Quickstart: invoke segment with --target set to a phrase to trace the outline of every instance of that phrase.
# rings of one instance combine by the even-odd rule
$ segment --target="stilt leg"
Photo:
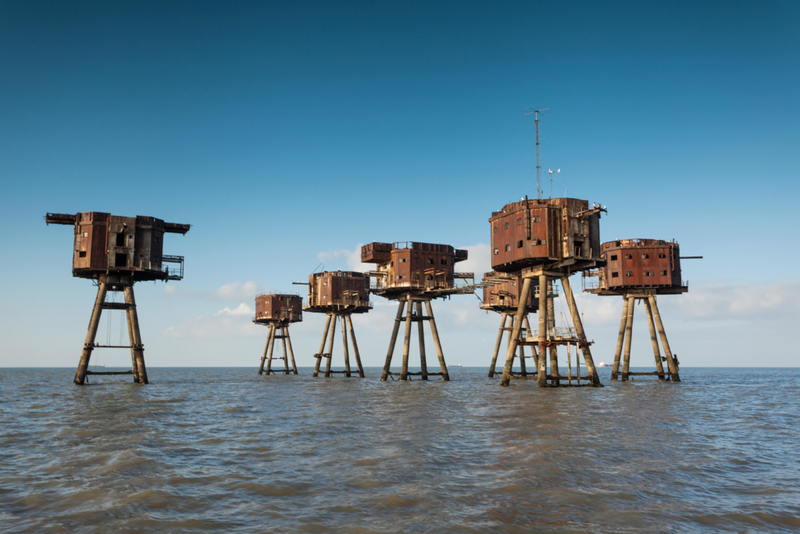
[[[501,381],[501,386],[508,386],[510,382],[512,374],[513,359],[516,351],[516,347],[523,318],[526,314],[526,307],[531,287],[531,278],[524,278],[518,308],[515,317],[515,322],[510,337],[510,342],[507,351],[505,364]]]
[[[667,360],[669,371],[673,382],[680,382],[679,373],[679,366],[672,354],[658,308],[656,298],[650,295],[649,300],[656,323]]]
[[[271,324],[269,326],[268,334],[263,353],[259,370],[258,374],[262,376],[266,361],[269,347],[273,332],[273,328]]]
[[[347,315],[343,315],[341,319],[341,326],[342,332],[343,346],[345,369],[345,377],[352,377],[351,373],[349,357],[349,347],[348,345],[346,325],[347,321]]]
[[[504,334],[504,330],[508,317],[508,313],[502,312],[502,318],[501,323],[496,342],[492,358],[489,372],[488,377],[492,378],[495,373],[496,363],[499,352],[500,347],[502,343],[502,339]]]
[[[635,304],[635,297],[628,297],[627,319],[626,330],[626,338],[624,348],[623,362],[622,377],[622,381],[628,381],[630,364],[630,357],[632,338],[632,327],[634,318]]]
[[[392,358],[399,330],[405,304],[405,301],[399,300],[397,313],[394,326],[385,364],[380,381],[386,381],[389,376]]]
[[[286,336],[287,336],[288,327],[282,325],[281,328],[282,343],[284,363],[284,374],[287,375],[289,374],[289,359],[287,347],[287,340]]]
[[[570,343],[567,343],[566,348],[567,346],[567,353],[568,375],[568,384],[571,385],[571,377],[572,375],[571,370],[572,372],[571,365],[571,347]]]
[[[318,354],[324,354],[325,345],[330,327],[331,322],[333,315],[329,313],[327,317],[324,331]],[[322,357],[318,357],[316,362],[314,371],[312,376],[317,377],[319,373],[320,366],[322,361]]]
[[[74,380],[74,384],[79,385],[84,385],[92,351],[102,312],[102,306],[105,300],[107,292],[107,284],[101,280],[98,285],[98,291],[89,324],[84,346]]]
[[[269,375],[272,373],[271,367],[272,363],[274,347],[275,337],[277,326],[273,323],[270,324],[269,345],[266,374]]]
[[[650,304],[649,299],[644,299],[645,308],[654,355],[655,359],[656,369],[658,373],[659,380],[663,381],[666,379],[663,368],[656,332],[655,326]]]
[[[360,379],[365,377],[358,347],[354,330],[352,323],[352,318],[350,314],[347,317],[350,335],[352,343],[355,358],[358,370],[359,375]]]
[[[588,344],[586,336],[580,316],[574,298],[568,276],[566,276],[561,279],[565,294],[571,314],[574,326],[578,335],[591,385],[597,387],[602,387],[597,371],[594,364],[590,348]]]
[[[325,376],[326,378],[331,376],[331,370],[333,350],[335,336],[336,330],[336,326],[338,317],[334,314],[330,332],[329,344],[327,352],[330,355],[327,359],[325,371]]]
[[[285,331],[286,338],[287,344],[288,342],[289,355],[291,359],[291,364],[294,375],[298,375],[298,372],[293,351],[291,340],[288,327],[287,327]]]
[[[130,309],[126,308],[125,312],[127,321],[129,337],[129,343],[131,352],[132,364],[132,370],[134,379],[134,383],[140,383],[135,350],[136,344],[137,344],[134,331],[132,316],[133,315]]]
[[[524,345],[519,344],[519,349],[520,371],[520,376],[527,376],[525,356]]]
[[[424,335],[424,327],[422,303],[417,301],[416,305],[418,324],[418,332],[420,351],[421,377],[422,380],[428,380],[428,373],[425,348]]]
[[[124,287],[125,300],[128,305],[128,309],[131,313],[131,319],[133,326],[134,334],[136,341],[134,350],[136,362],[136,370],[139,379],[139,383],[144,384],[149,384],[144,357],[144,350],[139,325],[136,303],[132,285]]]
[[[612,380],[617,380],[618,378],[621,357],[627,323],[628,298],[624,296],[622,314],[616,348],[614,361],[612,369]]]
[[[408,379],[408,367],[410,344],[411,328],[413,308],[413,302],[409,294],[407,298],[407,310],[405,322],[405,330],[403,350],[403,356],[401,369],[400,380],[404,381]]]
[[[443,381],[449,381],[450,379],[448,370],[446,366],[445,360],[437,328],[430,301],[425,301],[426,309],[429,317],[432,335],[440,366]]]
[[[510,323],[509,327],[511,332],[514,333],[514,327],[516,323],[516,315],[510,317]],[[514,354],[512,357],[511,369],[513,373],[513,368],[515,361],[517,357],[516,352],[516,348]],[[507,352],[509,347],[510,347],[512,343],[511,334],[509,334],[507,341]],[[519,339],[514,341],[515,348],[517,345],[518,347]],[[520,329],[521,331],[521,326]]]
[[[548,297],[547,301],[548,309],[548,333],[554,333],[548,337],[555,335],[555,330],[556,324],[555,320],[554,299],[553,295],[555,292],[553,287],[554,281],[550,280],[548,284]],[[549,348],[550,366],[550,372],[552,379],[552,384],[558,386],[560,383],[557,377],[560,377],[558,362],[557,346],[552,344]]]
[[[538,338],[539,350],[539,364],[537,370],[537,382],[539,387],[545,387],[547,384],[547,360],[546,356],[547,352],[547,327],[548,309],[547,304],[548,282],[547,276],[543,274],[539,276],[539,334]]]
[[[527,312],[524,318],[524,323],[526,331],[526,338],[529,340],[533,339],[533,331],[530,324]],[[532,352],[535,368],[538,369],[538,354],[536,345],[531,345]]]

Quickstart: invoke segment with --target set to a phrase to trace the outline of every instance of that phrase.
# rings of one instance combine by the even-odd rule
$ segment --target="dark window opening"
[[[658,257],[661,259],[662,259],[666,258],[666,254],[662,253],[659,253]]]
[[[431,258],[427,258],[427,263],[429,264],[433,264],[434,262],[435,261]]]
[[[126,243],[125,234],[123,233],[117,233],[116,236],[116,246],[119,247],[124,247]]]
[[[645,253],[643,253],[642,256],[643,259],[649,259],[649,254]]]
[[[123,267],[127,267],[127,254],[121,253],[116,253],[115,256],[115,266],[118,268]]]
[[[617,272],[612,272],[612,278],[617,278],[619,277],[619,273]]]
[[[624,257],[626,259],[632,259],[632,255],[630,254],[625,254]]]
[[[517,243],[517,248],[522,248],[523,246],[523,241],[521,240],[520,239]]]
[[[441,259],[441,264],[443,265],[447,265],[447,259]]]
[[[631,271],[625,273],[626,278],[627,277],[631,277],[633,276],[633,272],[629,272]]]
[[[661,276],[667,276],[667,270],[662,270],[661,272]]]
[[[616,255],[611,255],[611,261],[616,261],[618,260],[618,256]]]
[[[79,251],[79,257],[81,258],[85,258],[87,253],[85,252],[87,251]]]
[[[575,248],[575,255],[579,257],[582,256],[582,243],[575,243],[574,250]]]

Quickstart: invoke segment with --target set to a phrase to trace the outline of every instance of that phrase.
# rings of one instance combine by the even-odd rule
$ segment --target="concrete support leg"
[[[132,285],[124,287],[124,293],[128,311],[131,315],[131,320],[133,327],[134,335],[136,342],[134,349],[136,364],[136,371],[138,378],[138,382],[142,384],[149,384],[144,357],[144,349],[139,325],[137,309],[134,293]]]
[[[331,372],[333,349],[335,337],[336,330],[336,326],[338,317],[334,313],[333,320],[331,326],[329,342],[327,353],[330,355],[327,358],[325,370],[325,376],[326,378],[331,376]]]
[[[430,301],[426,301],[425,303],[430,322],[432,336],[437,354],[443,381],[449,381],[450,379],[443,352],[438,331]]]
[[[533,339],[533,332],[529,320],[527,312],[524,318],[524,326],[526,330],[526,339],[530,341]],[[536,345],[531,345],[532,353],[534,364],[534,368],[538,370],[538,354]]]
[[[292,370],[294,375],[298,375],[298,372],[293,351],[291,340],[288,326],[285,330],[286,340],[288,344],[289,354],[291,361]]]
[[[351,340],[352,342],[353,350],[358,370],[359,377],[364,378],[365,376],[355,335],[351,315],[348,315],[347,318]]]
[[[526,311],[526,306],[532,285],[530,278],[524,278],[518,308],[515,317],[515,321],[512,330],[507,351],[505,364],[501,381],[501,386],[508,386],[511,380],[513,363],[516,351],[517,340],[519,339],[520,330]]]
[[[130,350],[131,350],[132,368],[134,383],[139,383],[139,377],[136,356],[136,346],[137,342],[135,337],[132,316],[133,314],[126,308],[125,312],[126,316],[128,329]]]
[[[398,309],[392,334],[386,360],[380,380],[385,382],[389,376],[392,358],[401,322],[405,304],[405,300],[399,300],[398,305]]]
[[[505,327],[508,317],[508,313],[502,312],[502,318],[493,354],[489,371],[488,377],[492,378],[495,373],[496,364],[499,351],[501,345]]]
[[[283,352],[284,366],[284,374],[287,375],[289,374],[289,359],[287,347],[287,337],[288,327],[281,325],[281,335]]]
[[[342,332],[343,346],[345,369],[345,377],[352,377],[351,373],[349,357],[349,349],[347,335],[347,315],[343,315],[341,319],[341,326]]]
[[[664,381],[666,380],[664,373],[659,346],[656,334],[656,330],[649,299],[645,299],[644,302],[647,319],[654,355],[656,367],[656,371],[658,372],[659,380]]]
[[[405,329],[402,361],[400,377],[402,381],[408,380],[408,368],[409,360],[410,342],[413,307],[413,302],[409,293],[407,297],[407,312],[405,322]]]
[[[318,354],[323,354],[333,315],[334,314],[328,313],[322,339],[319,350]],[[322,357],[318,357],[315,364],[315,368],[313,372],[313,377],[317,377],[319,373],[320,367],[322,361]]]
[[[673,382],[680,382],[679,373],[679,365],[677,361],[677,358],[673,357],[658,308],[656,298],[650,295],[649,300],[656,323],[667,360],[669,371]]]
[[[622,381],[628,381],[630,364],[630,357],[632,338],[632,329],[634,317],[635,301],[635,297],[628,297],[626,333],[624,349],[622,375]]]
[[[628,297],[623,297],[623,307],[618,337],[612,371],[612,380],[617,380],[619,374],[620,362],[627,323]]]
[[[269,376],[272,372],[271,367],[273,358],[274,344],[277,327],[274,323],[270,323],[269,343],[269,347],[266,372]]]
[[[547,305],[548,307],[547,316],[548,332],[555,332],[556,324],[554,301],[553,295],[555,294],[554,281],[550,280],[547,287],[548,291]],[[550,366],[551,384],[558,386],[559,384],[558,376],[560,376],[558,362],[557,345],[552,345],[548,348],[550,362]]]
[[[420,352],[421,378],[423,380],[428,380],[428,373],[425,348],[424,335],[424,329],[423,310],[421,302],[417,302],[416,305],[418,328],[418,332]]]
[[[88,369],[92,351],[102,312],[102,306],[105,300],[107,292],[107,284],[101,281],[98,285],[98,291],[89,324],[84,346],[74,380],[74,384],[79,385],[84,385]]]
[[[592,356],[580,315],[577,308],[571,288],[569,277],[565,276],[561,280],[572,318],[579,339],[591,385],[595,387],[602,387]]]
[[[272,325],[269,325],[268,335],[267,338],[264,349],[258,374],[261,375],[263,374],[267,358],[268,352],[270,345],[272,337],[273,331]]]
[[[543,387],[547,386],[547,337],[548,309],[547,303],[548,283],[547,275],[543,274],[539,276],[539,333],[538,337],[539,353],[539,364],[537,370],[537,383],[539,387]]]

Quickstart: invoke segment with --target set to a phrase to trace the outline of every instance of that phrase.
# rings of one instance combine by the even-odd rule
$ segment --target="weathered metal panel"
[[[602,255],[607,262],[605,268],[600,271],[599,282],[595,292],[602,294],[606,290],[615,290],[645,288],[654,288],[662,292],[671,293],[684,290],[681,274],[678,242],[649,239],[628,239],[608,242],[601,245]]]

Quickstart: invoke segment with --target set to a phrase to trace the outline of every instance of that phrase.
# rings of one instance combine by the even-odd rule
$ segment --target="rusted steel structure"
[[[473,289],[457,285],[457,279],[474,279],[473,273],[455,273],[455,263],[467,260],[467,251],[455,249],[449,245],[409,242],[385,243],[375,242],[362,247],[361,262],[377,264],[377,269],[369,273],[372,280],[371,292],[398,302],[398,309],[385,364],[381,377],[382,382],[395,374],[390,371],[393,354],[406,305],[405,328],[402,365],[399,380],[408,380],[410,375],[420,375],[424,381],[430,376],[441,376],[444,381],[450,380],[431,305],[431,300],[461,293],[471,293]],[[440,373],[428,373],[424,341],[424,321],[429,322],[440,366]],[[417,321],[420,352],[421,372],[412,374],[408,371],[411,325]],[[427,314],[422,313],[424,303]]]
[[[253,323],[268,326],[269,330],[259,369],[259,375],[265,374],[298,374],[289,333],[289,324],[302,321],[302,298],[295,294],[258,294],[255,299],[255,314]],[[281,339],[283,348],[283,358],[273,357],[275,339]],[[272,369],[273,359],[284,361],[284,368],[279,370]],[[291,371],[289,367],[289,360],[291,360]]]
[[[643,375],[658,376],[660,380],[680,381],[678,360],[671,350],[657,305],[657,295],[670,295],[688,292],[688,282],[681,280],[680,250],[678,242],[652,239],[627,239],[602,243],[601,255],[607,264],[600,269],[583,273],[583,291],[603,296],[623,296],[624,302],[611,379],[627,381],[630,376]],[[656,372],[630,372],[631,340],[635,305],[637,301],[644,302],[655,360]],[[656,331],[663,347],[665,356],[661,356]],[[663,362],[667,362],[667,371],[664,370]],[[620,373],[620,359],[623,367]]]
[[[352,322],[352,314],[367,313],[372,307],[369,298],[369,275],[359,272],[341,271],[329,272],[313,273],[309,277],[309,290],[308,303],[304,310],[310,312],[323,313],[327,316],[319,351],[315,356],[316,362],[313,377],[319,376],[322,359],[326,359],[324,376],[329,377],[333,374],[344,374],[347,378],[352,376],[350,364],[347,330],[349,332],[357,368],[358,377],[364,378],[364,372]],[[343,351],[345,370],[335,371],[331,369],[337,319],[341,319]],[[329,343],[325,352],[326,340]]]
[[[501,315],[501,321],[488,375],[491,379],[496,373],[496,364],[504,334],[509,331],[508,341],[509,345],[511,340],[510,334],[513,330],[516,310],[519,306],[519,300],[523,281],[519,276],[511,274],[492,271],[484,274],[483,279],[483,298],[480,308],[489,311],[493,311]],[[519,348],[519,354],[520,376],[527,376],[526,358],[528,357],[524,352],[524,346],[529,343],[532,338],[532,331],[528,318],[528,313],[538,311],[538,302],[532,290],[527,302],[525,315],[523,317],[523,326],[520,331],[522,340],[518,342]],[[535,345],[532,345],[532,356],[535,365],[538,358]],[[510,317],[510,326],[505,326]],[[538,284],[535,289],[538,293]]]
[[[600,253],[599,218],[604,209],[598,204],[590,205],[588,201],[570,198],[526,199],[508,204],[489,218],[491,235],[492,267],[496,272],[508,273],[522,278],[522,284],[501,384],[507,386],[513,377],[512,368],[517,345],[524,341],[521,336],[522,324],[527,311],[534,280],[538,279],[540,288],[551,287],[551,281],[561,280],[575,329],[560,333],[554,328],[552,298],[547,302],[552,291],[539,291],[539,304],[538,355],[543,356],[550,347],[550,374],[547,373],[547,358],[539,356],[535,375],[539,386],[564,386],[558,368],[557,346],[574,344],[581,349],[587,369],[587,377],[577,377],[578,382],[585,380],[592,386],[601,386],[592,358],[590,348],[574,299],[569,280],[571,273],[592,269],[603,263]]]
[[[162,254],[164,233],[186,234],[192,225],[169,223],[157,218],[141,216],[133,217],[116,216],[101,212],[86,212],[76,214],[63,214],[47,213],[45,219],[47,224],[69,225],[74,227],[73,277],[92,279],[98,287],[97,294],[78,368],[74,380],[74,384],[83,385],[89,375],[131,374],[135,383],[148,384],[148,379],[133,287],[136,281],[176,281],[183,278],[183,257]],[[130,346],[99,345],[95,341],[102,310],[116,310],[126,311]],[[89,372],[89,362],[94,349],[103,347],[116,348],[131,348],[132,370],[123,372]],[[108,291],[124,293],[124,303],[106,302]]]

